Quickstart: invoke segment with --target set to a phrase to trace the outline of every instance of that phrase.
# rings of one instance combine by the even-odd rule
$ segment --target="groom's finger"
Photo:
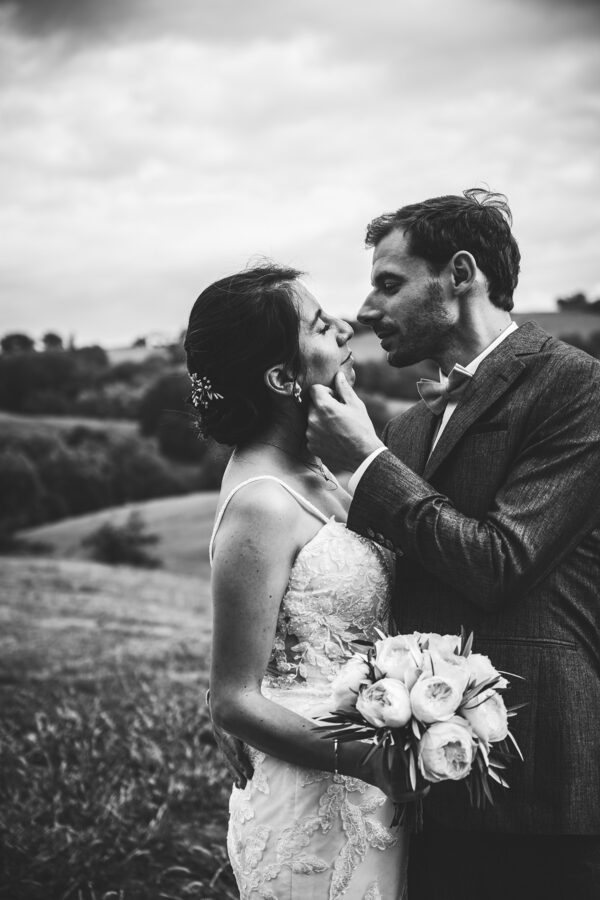
[[[338,372],[335,378],[334,383],[335,393],[340,402],[351,405],[359,399],[357,395],[343,373],[342,372]]]
[[[316,384],[310,387],[310,394],[311,400],[314,406],[322,409],[326,407],[338,402],[335,397],[333,391],[327,386],[319,384]]]

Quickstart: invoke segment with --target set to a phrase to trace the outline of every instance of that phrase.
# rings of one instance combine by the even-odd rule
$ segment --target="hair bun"
[[[251,439],[273,416],[272,396],[264,381],[264,373],[272,366],[284,362],[296,376],[300,368],[299,339],[300,320],[293,283],[301,274],[298,270],[271,265],[266,265],[246,270],[213,283],[200,294],[192,310],[184,344],[192,383],[190,401],[198,414],[201,434],[227,445],[234,445]]]

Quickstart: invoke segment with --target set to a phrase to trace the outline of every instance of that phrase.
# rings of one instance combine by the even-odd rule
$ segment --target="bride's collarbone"
[[[311,471],[304,472],[290,468],[267,466],[250,461],[239,462],[235,461],[228,468],[223,479],[219,501],[219,507],[224,499],[234,488],[251,479],[269,476],[284,482],[309,502],[328,518],[335,517],[336,521],[346,523],[351,497],[340,485],[334,490],[329,489],[323,478],[318,474]],[[308,510],[304,510],[307,518],[314,517]]]

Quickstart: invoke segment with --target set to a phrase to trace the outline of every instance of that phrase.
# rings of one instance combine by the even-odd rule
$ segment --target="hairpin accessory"
[[[195,408],[207,409],[210,401],[223,399],[223,395],[215,391],[209,378],[204,375],[201,376],[196,373],[191,373],[190,378],[192,383],[191,396],[191,401]]]

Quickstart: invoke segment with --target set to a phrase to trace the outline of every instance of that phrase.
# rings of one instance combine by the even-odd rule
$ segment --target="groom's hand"
[[[334,384],[334,391],[322,385],[313,385],[310,390],[312,403],[308,418],[307,443],[310,452],[321,458],[332,471],[355,471],[364,459],[377,448],[384,446],[376,433],[365,406],[341,372],[337,374]]]

